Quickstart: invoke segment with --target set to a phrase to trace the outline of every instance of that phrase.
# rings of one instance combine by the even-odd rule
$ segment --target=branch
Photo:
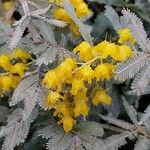
[[[21,4],[25,15],[30,15],[30,13],[28,4],[28,0],[19,0]]]

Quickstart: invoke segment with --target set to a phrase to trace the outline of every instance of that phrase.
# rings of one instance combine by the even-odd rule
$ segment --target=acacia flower
[[[11,69],[12,65],[10,62],[10,58],[6,55],[0,55],[0,68],[1,66],[4,70],[9,71]]]
[[[109,80],[114,77],[114,75],[113,71],[115,68],[115,66],[111,64],[107,63],[104,63],[99,65],[95,68],[94,72],[95,70],[95,76],[97,81],[102,80]]]
[[[132,44],[136,43],[135,42],[135,40],[133,36],[128,28],[122,28],[122,29],[118,31],[119,37],[118,43],[124,44],[126,42],[130,42]]]
[[[111,101],[111,97],[107,95],[105,91],[104,90],[100,90],[96,92],[94,98],[92,100],[93,104],[97,106],[99,103],[107,105],[110,105],[112,100]]]

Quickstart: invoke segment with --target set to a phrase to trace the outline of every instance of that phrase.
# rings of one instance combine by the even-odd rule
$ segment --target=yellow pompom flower
[[[79,27],[73,22],[69,24],[71,25],[69,26],[71,31],[77,36],[80,36]]]
[[[77,63],[75,59],[73,58],[66,58],[60,65],[55,68],[55,70],[57,78],[63,82],[63,81],[72,77],[72,73],[73,71],[77,66],[77,64],[75,63]]]
[[[63,116],[65,117],[61,117],[63,118],[58,122],[63,124],[63,128],[65,132],[69,132],[73,127],[73,125],[77,122],[70,116]]]
[[[61,98],[61,94],[60,96],[59,92],[49,91],[47,98],[45,99],[45,103],[46,107],[51,108],[52,108],[52,106]]]
[[[84,1],[82,0],[70,0],[71,2],[74,6],[76,9],[78,7],[80,3],[84,3]]]
[[[5,76],[0,76],[0,87],[4,93],[10,91],[12,87],[13,80],[12,75],[9,75]]]
[[[135,43],[135,40],[133,36],[128,28],[124,28],[118,31],[119,37],[118,43],[124,44],[125,42],[129,42],[133,44]]]
[[[12,66],[10,62],[10,58],[6,55],[0,55],[0,68],[1,66],[4,70],[9,71],[10,70]]]
[[[116,52],[117,48],[116,44],[108,42],[109,41],[103,41],[97,45],[93,48],[93,54],[94,52],[98,54],[96,55],[100,55],[102,57],[100,58],[106,59],[107,57],[112,55],[112,53]]]
[[[22,63],[18,63],[13,66],[11,68],[10,72],[15,74],[15,73],[20,75],[21,76],[22,76],[26,73],[24,72],[28,70],[28,69],[27,65]]]
[[[105,91],[104,90],[100,90],[96,92],[94,98],[92,100],[93,104],[97,106],[97,105],[101,103],[101,104],[110,105],[112,100],[111,101],[111,97],[107,95]]]
[[[75,117],[81,116],[79,115],[87,116],[89,112],[89,108],[87,104],[87,102],[83,101],[78,101],[78,104],[77,102],[74,109]]]
[[[87,92],[86,94],[87,90],[82,90],[78,91],[78,92],[75,96],[74,94],[74,99],[75,103],[78,103],[80,101],[86,101],[84,102],[88,101]]]
[[[9,11],[13,6],[13,2],[10,0],[9,1],[5,1],[2,3],[2,7],[5,12]]]
[[[92,13],[90,9],[88,8],[87,4],[82,2],[81,4],[80,2],[76,8],[76,15],[80,18],[82,18],[89,15],[89,17]]]
[[[82,90],[85,90],[86,92],[86,88],[83,81],[78,79],[73,79],[71,83],[72,83],[72,87],[70,92],[71,92],[72,95],[77,95],[78,92]]]
[[[12,55],[11,53],[12,58],[17,59],[19,58],[20,59],[24,62],[26,62],[27,59],[31,58],[31,54],[27,52],[20,48],[17,48],[13,50]]]
[[[59,8],[55,10],[54,11],[54,16],[56,19],[64,21],[68,23],[72,23],[72,21],[70,17],[67,13],[63,8]]]
[[[105,52],[106,47],[109,43],[109,42],[105,40],[106,41],[103,41],[96,45],[93,50],[98,53],[103,53],[104,50]]]
[[[48,71],[45,75],[43,80],[43,84],[45,84],[47,88],[56,88],[60,83],[60,81],[58,80],[56,72],[53,70]]]
[[[15,89],[19,83],[21,79],[21,77],[19,76],[12,76],[12,85],[11,85],[13,89]]]
[[[105,80],[110,80],[113,76],[114,78],[114,74],[113,71],[115,68],[115,66],[111,64],[107,63],[104,63],[99,65],[95,68],[94,73],[95,71],[95,76],[97,81],[102,80],[102,81]]]
[[[117,61],[124,61],[128,58],[133,57],[134,54],[132,50],[126,45],[120,45],[122,46],[117,46],[117,51],[111,54],[111,57]]]
[[[60,117],[65,116],[70,116],[71,114],[71,110],[70,106],[67,102],[64,102],[60,103],[53,107],[57,110],[54,111],[54,116],[58,115],[56,116]]]
[[[73,51],[76,53],[79,52],[79,56],[82,61],[86,62],[90,60],[94,57],[92,54],[92,47],[89,43],[84,41],[85,42],[83,42],[80,44],[75,48],[74,49]]]
[[[77,74],[80,74],[82,79],[82,80],[87,81],[90,85],[92,81],[93,78],[94,80],[94,72],[90,66],[91,65],[86,65],[80,69],[79,70]]]

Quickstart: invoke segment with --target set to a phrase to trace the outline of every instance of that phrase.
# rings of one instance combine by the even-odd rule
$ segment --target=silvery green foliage
[[[47,125],[49,126],[42,128],[44,129],[39,130],[39,136],[43,136],[41,137],[49,140],[48,141],[46,145],[47,149],[52,150],[62,149],[63,150],[67,149],[72,142],[73,144],[73,140],[72,135],[71,133],[65,133],[61,128],[60,130],[57,126],[53,125]]]
[[[20,83],[17,87],[13,93],[12,97],[9,104],[11,105],[9,106],[13,106],[19,103],[19,102],[23,102],[24,104],[23,110],[22,113],[22,119],[25,120],[29,118],[37,103],[39,101],[43,100],[44,96],[45,93],[44,93],[42,88],[40,87],[39,82],[38,75],[36,74],[37,75],[33,75],[25,77]]]
[[[102,140],[98,143],[97,143],[96,147],[97,145],[97,149],[100,148],[103,150],[119,150],[117,149],[124,145],[127,144],[126,138],[128,138],[132,140],[133,138],[134,140],[134,137],[132,133],[133,132],[122,132],[121,134],[113,135],[103,140]]]
[[[118,15],[115,10],[111,7],[109,6],[104,7],[106,8],[105,12],[105,16],[109,19],[113,26],[116,31],[117,33],[119,29],[120,30],[122,28],[119,16]]]
[[[48,19],[44,16],[41,15],[44,14],[50,9],[51,5],[47,5],[49,6],[45,8],[39,8],[39,9],[32,12],[27,12],[30,14],[25,14],[21,19],[14,24],[14,26],[17,26],[14,32],[10,42],[9,44],[9,48],[11,49],[15,48],[22,37],[23,34],[26,28],[29,27],[32,21],[32,19],[37,18],[40,22],[40,20],[44,20],[43,21],[55,26],[62,27],[67,26],[65,25],[67,24],[62,21],[57,20],[53,19]],[[45,33],[45,30],[44,31]]]
[[[122,12],[123,16],[119,18],[111,6],[106,6],[106,13],[105,13],[108,18],[112,23],[113,27],[114,25],[115,30],[118,30],[122,23],[122,29],[124,27],[129,28],[134,37],[135,38],[138,45],[137,52],[136,50],[134,56],[121,63],[118,63],[115,73],[116,74],[115,79],[121,81],[125,81],[125,80],[133,78],[133,82],[131,86],[132,92],[133,94],[137,95],[141,95],[148,94],[150,91],[150,78],[149,74],[150,60],[150,40],[147,35],[145,30],[144,29],[143,24],[141,21],[134,13],[130,12],[130,10],[123,9]]]
[[[37,110],[34,110],[31,117],[30,116],[27,120],[23,121],[22,110],[23,109],[15,109],[12,114],[8,117],[7,124],[6,126],[2,126],[0,132],[0,137],[4,137],[5,136],[4,142],[2,148],[2,149],[7,150],[13,150],[15,147],[16,146],[20,144],[21,143],[23,143],[28,134],[30,127],[30,125],[34,120],[37,116]]]
[[[27,16],[22,17],[15,25],[16,26],[17,26],[14,32],[13,33],[12,37],[9,44],[9,48],[11,49],[15,48],[17,44],[20,40],[26,28],[27,28],[31,18]]]
[[[144,138],[140,136],[139,137],[137,143],[135,145],[134,150],[149,150],[150,146],[150,140],[149,139],[145,137]]]
[[[106,121],[110,124],[111,124],[115,125],[114,127],[114,131],[117,131],[121,133],[119,134],[113,135],[105,139],[100,141],[97,145],[105,150],[118,150],[118,148],[127,143],[126,140],[127,138],[131,140],[138,138],[137,142],[134,149],[137,150],[146,150],[150,149],[150,140],[148,136],[147,138],[147,134],[149,135],[150,132],[147,130],[145,130],[145,129],[147,125],[144,123],[141,126],[141,120],[144,120],[144,118],[146,123],[146,118],[147,120],[149,119],[147,115],[148,114],[143,115],[142,119],[139,120],[138,117],[138,112],[132,107],[134,106],[130,106],[124,97],[123,98],[124,106],[126,111],[132,122],[133,123],[129,123],[118,119],[111,118],[98,114],[101,118],[102,119]],[[143,131],[143,133],[141,132],[140,131],[141,128]],[[147,112],[149,108],[149,106],[146,111],[144,112]],[[119,128],[115,128],[115,127],[116,126],[120,127]]]
[[[110,117],[117,118],[118,117],[120,113],[122,108],[121,101],[122,99],[120,94],[116,87],[111,84],[112,85],[108,84],[106,87],[109,89],[108,94],[111,96],[112,100],[112,104],[109,106],[105,106],[105,107],[108,112],[107,116]]]
[[[128,104],[128,103],[124,97],[123,98],[123,103],[126,110],[128,114],[128,117],[129,115],[131,120],[134,124],[138,124],[138,120],[137,122],[138,119],[137,116],[138,118],[137,113],[134,107]]]
[[[58,149],[67,150],[73,150],[77,148],[78,149],[84,149],[85,146],[86,150],[89,150],[97,147],[95,146],[99,141],[99,139],[95,137],[99,137],[103,136],[104,132],[103,129],[99,123],[88,121],[83,122],[76,126],[77,130],[73,132],[67,133],[66,133],[58,126],[52,120],[50,121],[54,123],[51,125],[49,125],[43,128],[38,131],[38,135],[47,140],[48,140],[46,146],[48,150],[60,150]]]
[[[12,28],[8,25],[2,22],[2,20],[0,17],[0,45],[4,44],[9,42],[11,37],[10,36],[13,32]]]
[[[148,120],[150,120],[150,104],[146,109],[144,114],[140,120],[139,124],[141,125],[142,124]]]

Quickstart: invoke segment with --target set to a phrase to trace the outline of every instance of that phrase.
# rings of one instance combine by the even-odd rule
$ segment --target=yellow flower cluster
[[[85,62],[89,61],[95,57],[96,56],[100,56],[102,60],[103,59],[108,59],[106,58],[110,57],[115,60],[118,61],[124,61],[128,58],[133,56],[133,51],[126,45],[118,45],[114,43],[109,42],[105,40],[105,41],[100,42],[98,45],[94,46],[93,46],[86,42],[83,42],[78,46],[74,49],[74,52],[78,53],[81,60]]]
[[[97,85],[101,81],[111,80],[114,76],[113,70],[115,69],[114,63],[118,61],[124,61],[128,58],[133,56],[132,50],[126,45],[119,45],[106,41],[101,42],[95,46],[90,45],[89,43],[84,41],[76,47],[73,50],[75,54],[79,55],[81,62],[77,62],[75,58],[67,58],[59,65],[55,69],[48,71],[45,75],[43,80],[43,84],[45,85],[48,90],[48,94],[45,100],[45,107],[50,109],[54,109],[54,116],[58,116],[60,119],[59,123],[63,124],[63,127],[66,132],[69,132],[73,127],[76,122],[76,118],[80,116],[87,116],[89,112],[91,103],[96,106],[99,104],[110,105],[111,103],[111,97],[107,95],[105,88]],[[93,83],[97,89],[93,91],[89,98],[89,87],[93,86]],[[92,99],[90,103],[89,99]],[[109,64],[108,62],[109,59]]]
[[[79,36],[80,34],[78,27],[67,13],[63,8],[56,8],[58,9],[54,10],[54,17],[57,19],[64,21],[68,23],[71,31],[76,35]],[[92,15],[92,11],[88,8],[87,4],[82,0],[70,0],[73,5],[75,9],[76,14],[79,19],[82,19],[88,16],[91,16]],[[61,6],[62,0],[56,0],[57,5]],[[52,2],[51,0],[49,1]]]
[[[119,37],[118,43],[119,43],[123,44],[127,42],[133,44],[135,43],[135,40],[133,36],[128,28],[122,28],[122,29],[118,31]]]
[[[18,84],[21,78],[25,73],[28,69],[27,65],[26,64],[27,58],[28,60],[31,56],[30,54],[26,52],[19,48],[18,49],[14,49],[12,53],[8,54],[1,54],[0,57],[0,67],[2,71],[0,74],[0,89],[2,94],[6,92],[9,92],[10,90],[15,88]]]
[[[92,84],[93,81],[108,80],[110,80],[113,76],[113,72],[114,66],[111,64],[103,63],[94,68],[93,65],[95,59],[87,63],[83,63],[81,66],[77,63],[75,59],[71,58],[66,58],[61,64],[54,69],[47,72],[44,77],[43,81],[44,85],[49,89],[48,94],[46,99],[45,100],[45,106],[50,109],[54,108],[54,116],[56,116],[57,115],[60,119],[59,123],[62,123],[63,125],[64,130],[67,132],[71,130],[73,126],[76,122],[76,117],[81,116],[87,116],[90,110],[88,98],[88,86]],[[102,91],[97,91],[93,96],[93,103],[94,105],[98,105],[99,103],[103,104],[108,105],[111,103],[111,99],[106,93],[104,90],[100,90]],[[101,75],[100,72],[104,72]]]

